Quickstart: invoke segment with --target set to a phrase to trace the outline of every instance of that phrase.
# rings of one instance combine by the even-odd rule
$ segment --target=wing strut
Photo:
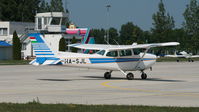
[[[146,54],[150,48],[149,46],[148,49],[147,47],[144,53],[140,59],[139,60],[135,68],[138,69],[138,65],[139,65],[142,60],[143,62],[143,59]]]

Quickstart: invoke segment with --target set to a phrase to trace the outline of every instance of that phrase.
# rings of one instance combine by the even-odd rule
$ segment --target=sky
[[[132,22],[144,30],[149,30],[153,27],[152,25],[153,21],[152,19],[152,15],[158,11],[158,5],[160,1],[161,0],[62,0],[65,5],[65,1],[67,1],[67,7],[70,12],[69,19],[75,24],[80,27],[99,28],[104,28],[113,27],[119,30],[122,24],[126,24],[128,22]],[[183,15],[182,15],[185,9],[187,4],[189,4],[190,0],[163,0],[166,9],[169,14],[174,17],[176,28],[177,28],[181,27],[184,20]],[[107,13],[107,10],[106,5],[107,5],[110,4],[111,6],[109,13]]]

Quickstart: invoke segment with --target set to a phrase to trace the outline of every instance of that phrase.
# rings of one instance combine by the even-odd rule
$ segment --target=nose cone
[[[156,61],[157,57],[157,56],[153,54],[148,54],[148,53],[143,57],[148,60],[146,61],[144,61],[145,68],[147,69],[154,65]]]

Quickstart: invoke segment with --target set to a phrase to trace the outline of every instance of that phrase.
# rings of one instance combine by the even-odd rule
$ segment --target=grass
[[[29,64],[30,61],[28,60],[0,60],[0,65],[25,65]]]
[[[164,57],[160,57],[162,58],[158,58],[157,61],[158,62],[176,62],[178,59],[181,63],[182,60],[184,62],[187,61],[189,60],[185,58],[174,58]],[[199,61],[199,58],[192,58],[192,60],[197,61]]]
[[[68,104],[42,104],[35,102],[30,102],[25,104],[11,103],[0,103],[0,112],[199,112],[199,107],[165,107],[147,106],[133,106],[115,105],[86,105]]]

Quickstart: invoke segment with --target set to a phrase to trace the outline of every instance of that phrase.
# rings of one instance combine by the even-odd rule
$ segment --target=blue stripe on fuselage
[[[34,54],[37,55],[55,55],[53,54]]]
[[[89,58],[90,62],[93,63],[107,63],[122,62],[131,62],[138,61],[141,59],[139,58]],[[143,58],[142,60],[145,61],[154,60],[156,59],[150,58]]]
[[[52,51],[34,51],[37,52],[48,52],[52,53]]]

